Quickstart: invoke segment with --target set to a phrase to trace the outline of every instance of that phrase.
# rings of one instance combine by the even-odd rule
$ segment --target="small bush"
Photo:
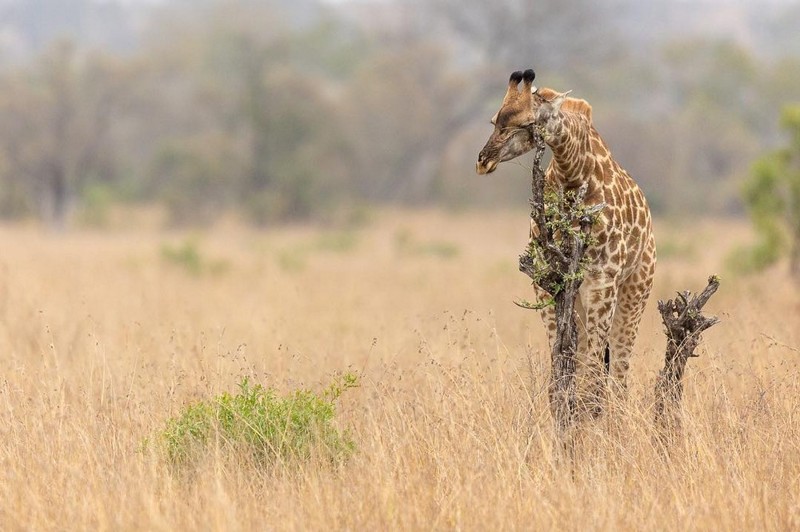
[[[101,183],[88,186],[82,191],[81,197],[82,201],[79,213],[79,221],[84,227],[102,228],[107,227],[109,223],[111,208],[117,199],[114,189],[108,184]]]
[[[161,249],[161,256],[164,261],[184,269],[188,273],[195,275],[199,275],[204,273],[215,274],[221,274],[228,270],[230,264],[223,260],[210,260],[203,257],[197,243],[191,240],[186,240],[182,244],[173,246],[165,244]]]
[[[225,454],[242,453],[251,457],[261,466],[291,463],[317,458],[336,463],[347,459],[355,449],[355,444],[348,432],[337,429],[334,425],[335,403],[344,391],[357,386],[357,375],[347,373],[337,378],[320,394],[307,390],[298,390],[286,396],[279,396],[274,389],[251,384],[247,377],[240,382],[238,393],[232,395],[226,392],[215,398],[188,405],[181,415],[169,420],[164,429],[155,438],[155,444],[173,466],[190,466],[212,450],[216,443]]]
[[[776,232],[771,235],[766,235],[759,238],[758,242],[749,246],[737,246],[726,258],[726,265],[732,274],[745,275],[755,273],[763,270],[776,263],[780,258],[784,244],[775,241]]]

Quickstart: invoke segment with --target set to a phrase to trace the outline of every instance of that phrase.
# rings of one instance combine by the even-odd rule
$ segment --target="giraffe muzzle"
[[[485,175],[491,173],[496,170],[499,161],[491,160],[487,161],[480,157],[476,165],[476,171],[478,175]]]

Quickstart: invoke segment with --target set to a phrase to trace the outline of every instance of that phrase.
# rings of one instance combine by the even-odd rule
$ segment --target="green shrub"
[[[156,435],[154,442],[171,465],[178,466],[190,466],[215,449],[214,444],[225,454],[243,453],[253,458],[257,464],[264,466],[292,463],[317,458],[334,463],[347,459],[355,450],[355,444],[348,432],[337,429],[334,424],[336,401],[344,391],[357,386],[357,375],[350,373],[337,377],[321,394],[302,389],[281,397],[274,389],[251,384],[248,378],[243,379],[236,394],[223,393],[215,398],[188,405],[180,415],[167,421],[165,428]]]
[[[778,261],[788,250],[790,261],[790,272],[800,280],[800,163],[800,105],[789,105],[782,110],[781,124],[790,137],[788,144],[784,147],[765,154],[754,163],[750,176],[742,188],[742,196],[749,213],[758,237],[756,244],[750,249],[743,248],[735,252],[729,260],[735,270],[742,272],[755,271],[765,268]]]
[[[276,261],[281,270],[285,272],[294,273],[305,270],[307,263],[307,251],[303,248],[298,246],[295,246],[279,250],[276,256]]]
[[[117,199],[113,188],[109,184],[103,183],[98,183],[87,186],[82,192],[81,197],[81,207],[79,213],[79,221],[83,226],[97,228],[102,228],[107,226],[109,222],[111,208]]]
[[[212,260],[204,258],[196,242],[189,239],[178,245],[173,246],[166,244],[161,247],[161,256],[164,261],[184,269],[188,273],[195,275],[199,275],[204,273],[215,274],[220,274],[226,272],[229,268],[229,263],[224,260]]]

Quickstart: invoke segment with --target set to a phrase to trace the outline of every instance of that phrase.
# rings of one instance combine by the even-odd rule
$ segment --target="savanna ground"
[[[632,370],[630,401],[585,429],[581,454],[572,472],[552,463],[552,433],[546,394],[548,356],[539,316],[515,306],[512,300],[531,296],[527,278],[516,270],[517,257],[526,243],[528,224],[525,212],[496,214],[383,213],[359,230],[298,228],[259,232],[222,227],[203,235],[166,234],[147,231],[51,235],[23,226],[0,231],[0,529],[180,530],[351,529],[577,530],[588,529],[778,529],[800,529],[800,301],[798,288],[785,278],[785,265],[752,278],[732,278],[723,267],[727,253],[750,235],[742,222],[658,222],[656,229],[661,253],[654,296],[646,313]],[[189,403],[233,388],[243,375],[285,391],[304,386],[321,390],[337,371],[360,371],[361,387],[348,391],[339,401],[337,423],[351,431],[359,451],[341,467],[316,462],[286,469],[255,470],[212,454],[191,477],[177,475],[154,453],[141,452],[141,442]],[[701,290],[712,272],[722,274],[723,286],[706,309],[723,320],[708,332],[687,373],[685,437],[667,459],[655,444],[650,407],[654,378],[662,364],[665,341],[654,302],[684,289]]]

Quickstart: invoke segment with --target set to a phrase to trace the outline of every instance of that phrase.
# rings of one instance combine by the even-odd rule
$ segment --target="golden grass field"
[[[731,249],[751,236],[743,222],[656,222],[661,253],[654,295],[645,316],[632,369],[630,401],[585,428],[586,445],[571,471],[553,465],[551,422],[546,393],[548,354],[539,317],[512,304],[516,298],[531,297],[528,279],[517,271],[517,257],[527,242],[527,213],[386,212],[358,230],[294,228],[258,232],[229,225],[198,235],[149,231],[77,232],[54,236],[30,227],[0,228],[0,530],[662,530],[800,530],[800,291],[786,276],[785,264],[750,279],[727,276],[723,261]],[[352,431],[359,450],[343,467],[310,464],[293,470],[238,468],[213,455],[192,478],[177,477],[155,454],[139,452],[140,443],[189,402],[233,389],[242,375],[286,391],[302,386],[322,388],[335,372],[350,369],[362,373],[361,386],[344,394],[339,404],[338,423]],[[683,289],[701,290],[712,272],[722,274],[723,284],[706,309],[723,320],[708,332],[686,374],[685,437],[668,458],[656,447],[650,411],[654,378],[662,364],[665,341],[654,302]],[[198,275],[164,257],[164,246],[178,246],[189,239],[202,256]]]

